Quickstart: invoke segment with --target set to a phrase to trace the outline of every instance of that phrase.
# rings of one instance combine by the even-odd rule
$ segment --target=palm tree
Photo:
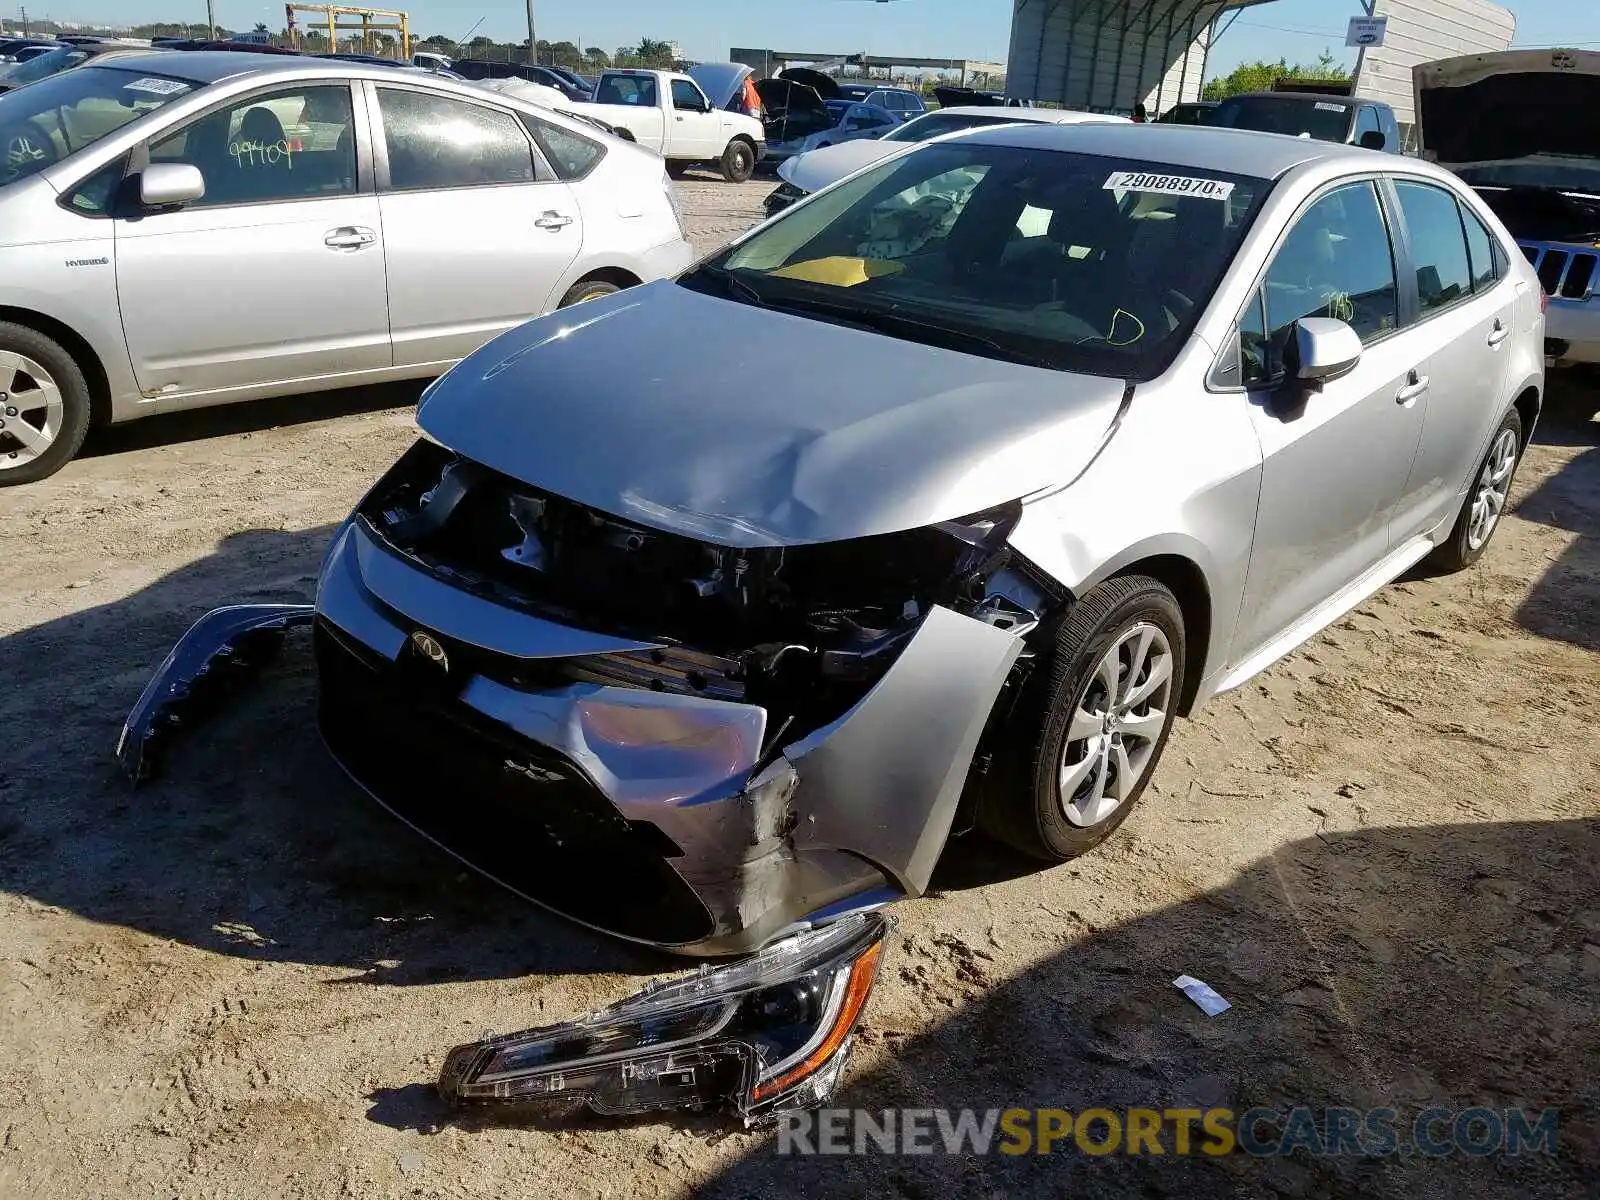
[[[668,42],[649,38],[642,38],[635,52],[644,65],[662,67],[671,66],[673,61],[672,45]]]
[[[254,32],[258,34],[267,34],[270,32],[267,23],[257,22],[254,27]]]

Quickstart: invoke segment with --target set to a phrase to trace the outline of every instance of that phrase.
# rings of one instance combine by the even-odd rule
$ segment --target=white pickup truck
[[[714,104],[693,78],[677,72],[641,69],[619,69],[604,72],[598,79],[592,104],[571,105],[571,110],[613,127],[617,134],[659,152],[667,161],[668,172],[675,177],[695,164],[713,163],[730,183],[748,181],[765,149],[763,124],[755,118]]]

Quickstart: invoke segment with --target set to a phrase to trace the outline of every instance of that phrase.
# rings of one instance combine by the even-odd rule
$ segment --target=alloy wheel
[[[1171,716],[1173,657],[1168,637],[1153,623],[1139,622],[1124,630],[1098,663],[1074,709],[1065,738],[1059,774],[1059,793],[1064,815],[1074,826],[1094,826],[1109,818],[1132,793],[1151,764],[1157,746]]]
[[[50,374],[36,361],[15,352],[0,350],[0,471],[30,463],[48,450],[62,430],[66,407],[60,389]]]
[[[1477,482],[1466,537],[1468,549],[1473,552],[1480,550],[1488,541],[1506,504],[1512,477],[1517,461],[1518,437],[1512,429],[1502,429],[1493,443]]]

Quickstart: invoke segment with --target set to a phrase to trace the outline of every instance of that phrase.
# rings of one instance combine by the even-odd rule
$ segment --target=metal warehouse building
[[[1267,3],[1271,0],[1015,0],[1006,85],[1009,95],[1095,111],[1127,112],[1142,101],[1153,116],[1177,103],[1199,99],[1211,46],[1238,11]],[[1362,51],[1355,91],[1391,102],[1404,124],[1411,120],[1410,68],[1415,62],[1504,49],[1514,33],[1514,18],[1503,8],[1483,0],[1376,0],[1372,14],[1389,18],[1384,46]],[[1328,5],[1330,16],[1342,27],[1347,18],[1370,11],[1356,0]]]

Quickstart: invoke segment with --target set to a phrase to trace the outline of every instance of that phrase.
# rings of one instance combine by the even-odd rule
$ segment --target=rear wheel
[[[581,281],[568,290],[557,307],[563,308],[615,294],[622,289],[616,283],[606,280],[593,279]]]
[[[1089,592],[1069,610],[1056,633],[1054,652],[1034,674],[995,760],[998,774],[977,808],[980,828],[1033,857],[1059,862],[1083,854],[1104,840],[1125,820],[1154,772],[1169,736],[1185,667],[1185,633],[1181,609],[1171,591],[1151,577],[1129,576],[1112,579]]]
[[[30,327],[0,321],[0,486],[33,482],[55,473],[77,454],[89,429],[91,408],[87,382],[77,362],[61,345]]]
[[[753,175],[756,163],[754,148],[749,142],[736,137],[727,145],[720,159],[720,169],[726,181],[737,183],[747,182]]]
[[[1444,572],[1458,571],[1474,564],[1485,552],[1506,506],[1522,448],[1522,428],[1519,414],[1514,410],[1507,414],[1495,433],[1448,540],[1437,547],[1429,558],[1430,565]]]

